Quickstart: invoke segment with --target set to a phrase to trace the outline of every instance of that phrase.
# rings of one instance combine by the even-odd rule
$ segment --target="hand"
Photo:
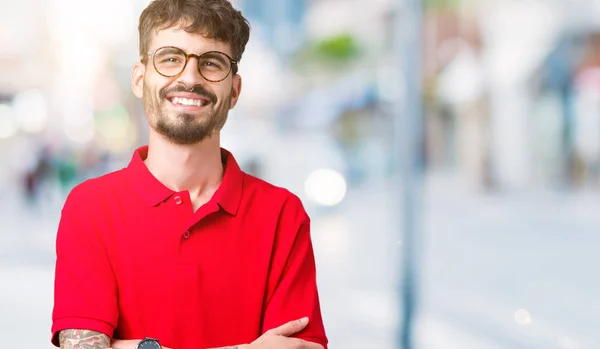
[[[239,349],[323,349],[322,345],[295,338],[289,338],[289,337],[305,328],[307,326],[309,319],[307,318],[302,318],[302,319],[291,321],[279,327],[270,330],[266,332],[256,340],[249,345],[239,346]]]
[[[114,340],[111,344],[111,349],[136,349],[137,346],[141,339],[139,340]],[[161,347],[164,349],[170,349],[170,348],[163,346]]]

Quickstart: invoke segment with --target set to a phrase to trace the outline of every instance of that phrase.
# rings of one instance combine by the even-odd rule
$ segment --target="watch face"
[[[140,342],[137,348],[138,349],[161,349],[161,347],[158,342],[158,341],[151,339],[144,339],[144,340]]]

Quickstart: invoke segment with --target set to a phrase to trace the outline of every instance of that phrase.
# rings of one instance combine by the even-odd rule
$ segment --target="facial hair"
[[[231,94],[225,97],[217,108],[215,109],[218,98],[213,94],[200,85],[197,85],[191,90],[180,85],[175,87],[161,89],[157,97],[144,87],[145,91],[144,108],[151,127],[160,134],[173,143],[181,145],[188,145],[200,143],[222,129],[226,122],[229,109],[231,105]],[[168,110],[166,96],[170,93],[177,92],[191,92],[207,98],[211,101],[212,109],[193,114],[187,113],[176,113]]]

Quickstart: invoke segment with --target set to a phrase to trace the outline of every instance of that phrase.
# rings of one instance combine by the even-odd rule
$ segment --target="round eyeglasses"
[[[168,46],[148,51],[148,55],[152,57],[154,67],[157,73],[165,77],[173,77],[182,73],[186,67],[190,57],[196,57],[198,70],[203,78],[211,82],[219,82],[224,80],[233,70],[233,74],[236,74],[237,61],[233,60],[230,56],[222,52],[216,51],[212,51],[206,52],[200,55],[193,54],[189,54],[177,47]]]

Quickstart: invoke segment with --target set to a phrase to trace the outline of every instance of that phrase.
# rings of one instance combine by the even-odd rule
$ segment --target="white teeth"
[[[188,106],[201,106],[205,103],[204,102],[203,100],[191,99],[176,97],[175,97],[172,99],[172,103],[177,104]]]

